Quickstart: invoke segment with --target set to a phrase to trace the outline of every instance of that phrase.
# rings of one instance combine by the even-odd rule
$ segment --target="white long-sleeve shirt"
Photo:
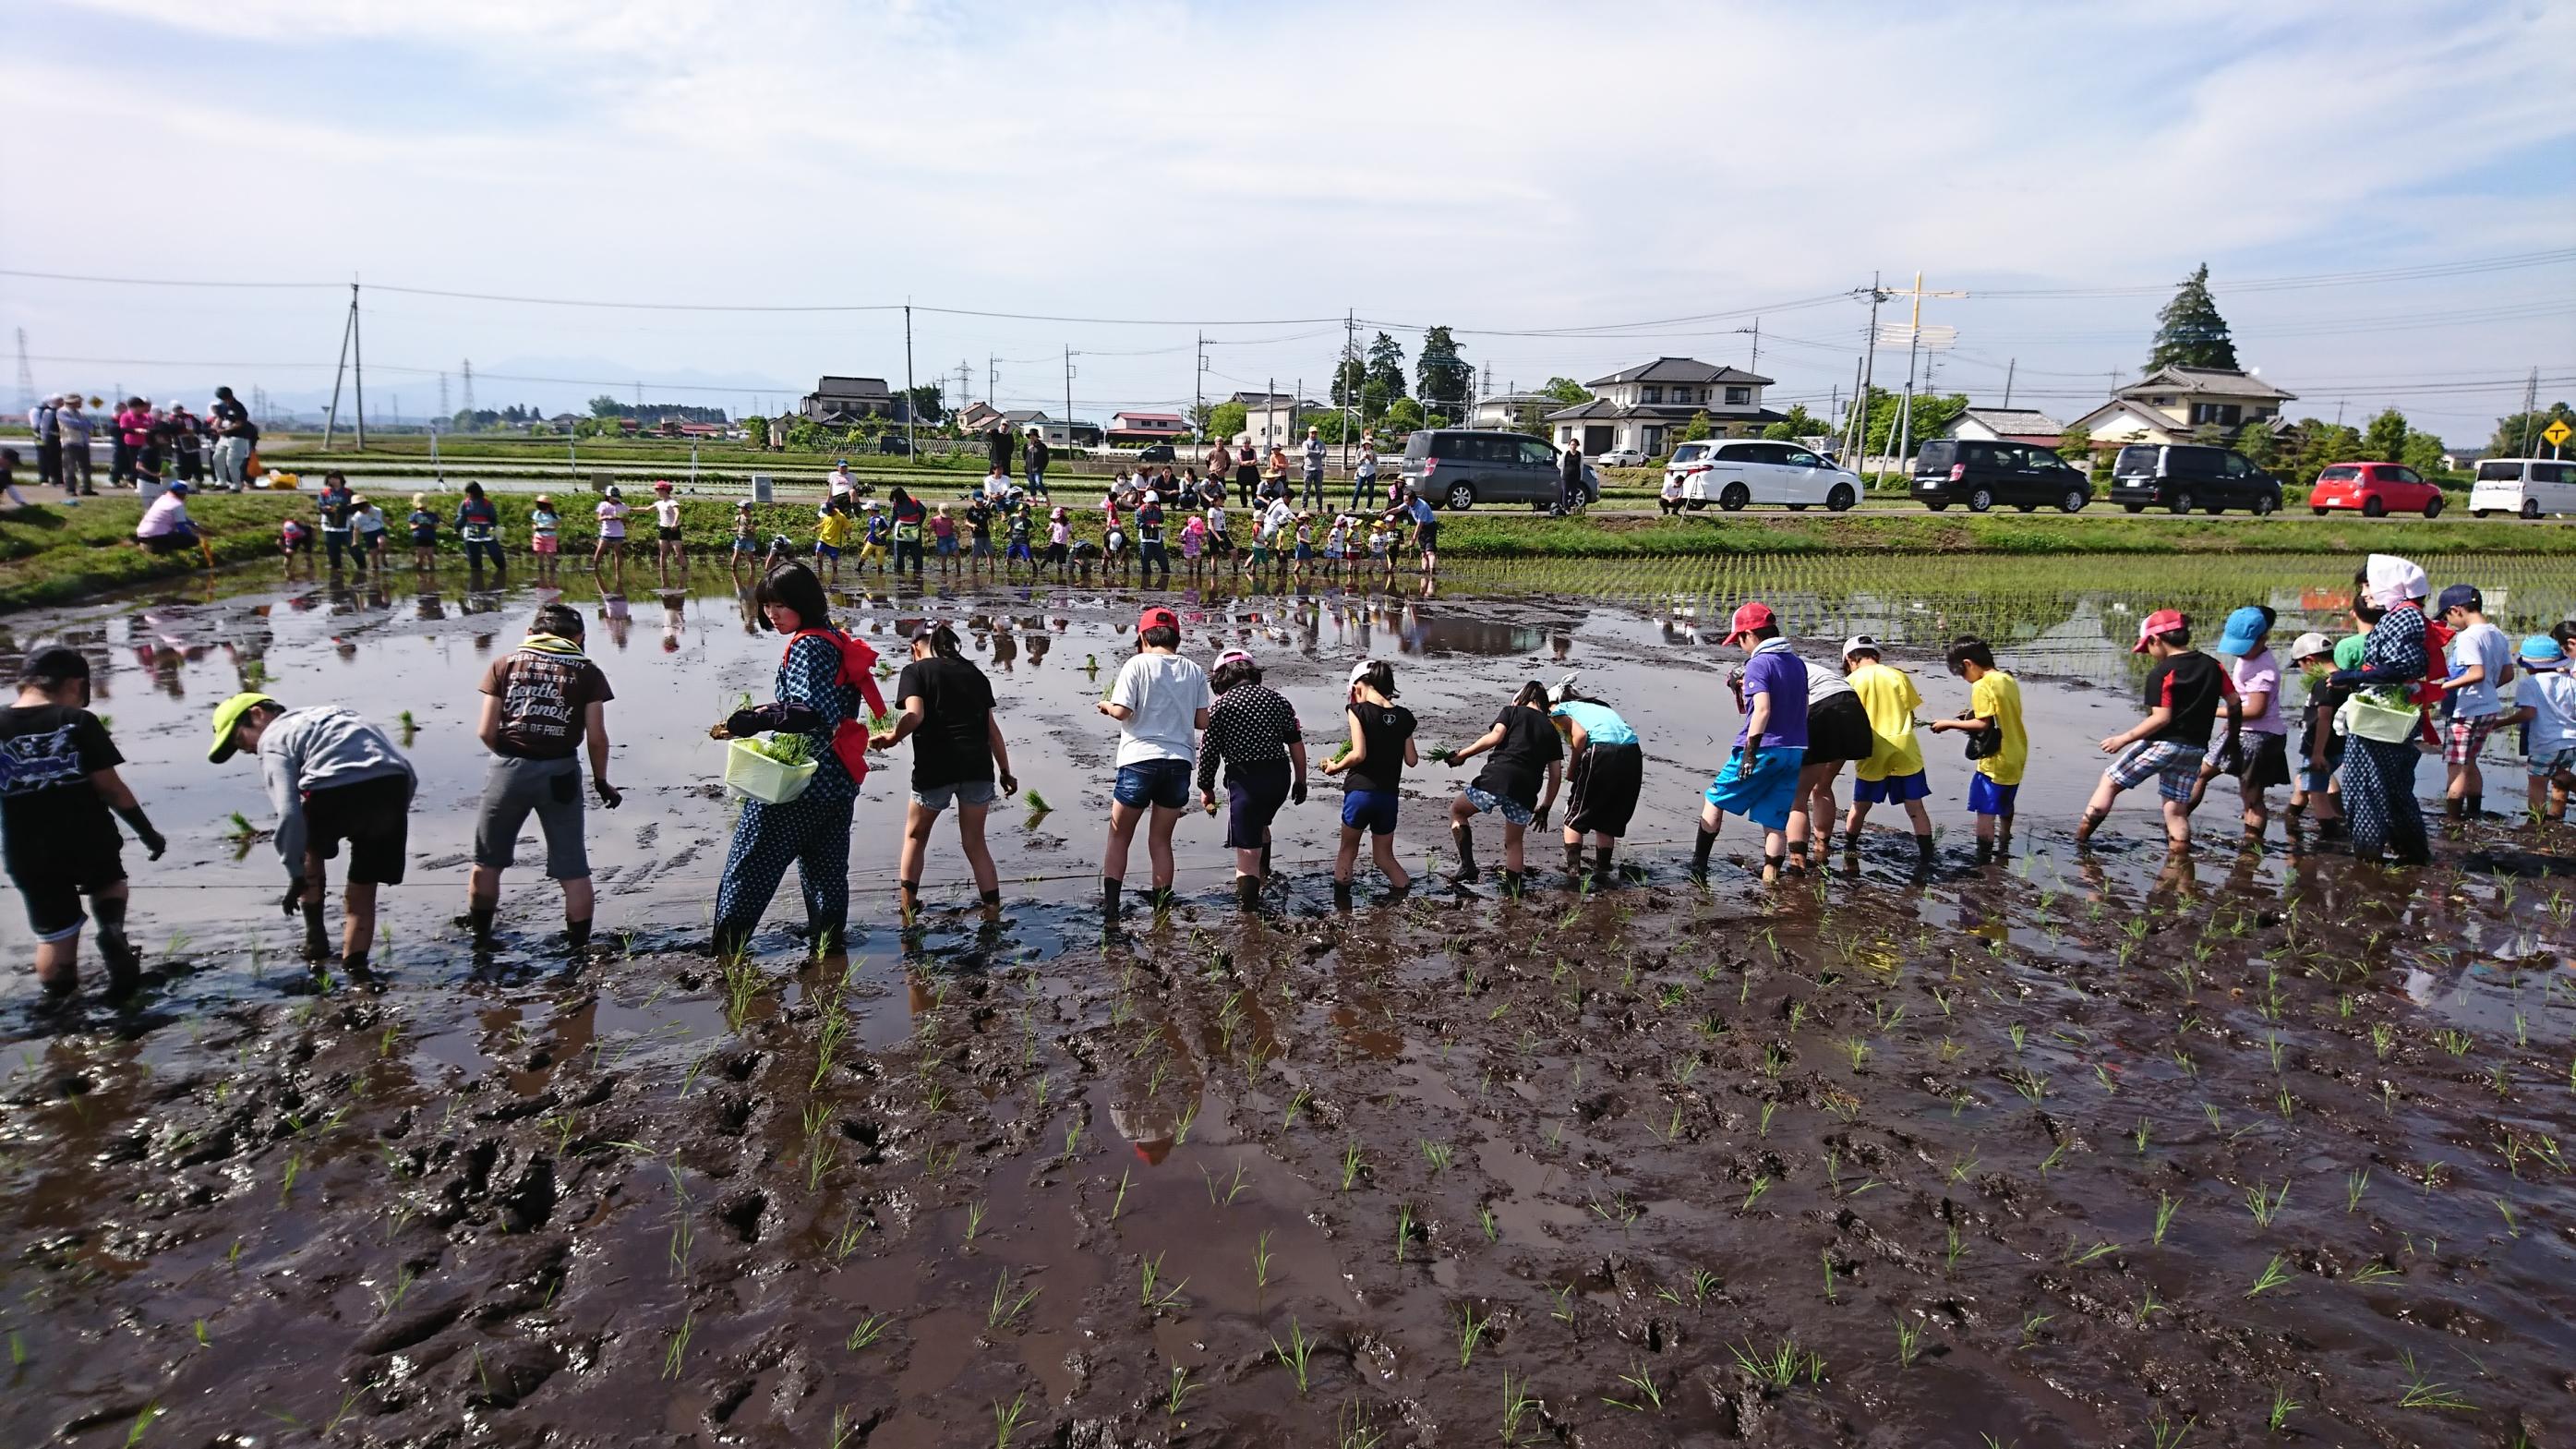
[[[353,784],[398,773],[416,779],[412,766],[380,729],[347,709],[324,706],[291,710],[273,719],[262,733],[259,752],[264,784],[278,819],[273,843],[290,874],[301,876],[307,843],[302,796],[313,790]]]

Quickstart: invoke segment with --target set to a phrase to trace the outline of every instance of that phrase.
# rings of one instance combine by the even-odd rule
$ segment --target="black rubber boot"
[[[474,942],[478,946],[487,946],[492,942],[497,901],[478,901],[470,899],[467,920]]]
[[[1525,876],[1523,872],[1506,870],[1503,874],[1503,891],[1506,898],[1519,899],[1524,893]]]
[[[1592,872],[1596,889],[1609,887],[1618,883],[1612,864],[1615,847],[1595,847],[1593,854]]]
[[[581,952],[590,945],[594,921],[590,918],[567,919],[566,926],[567,948],[573,952]]]
[[[1123,880],[1103,876],[1101,883],[1101,906],[1105,923],[1114,925],[1120,919]]]
[[[1257,910],[1260,904],[1261,878],[1257,876],[1239,875],[1235,878],[1235,890],[1238,906],[1248,912]]]
[[[1466,885],[1474,883],[1480,876],[1474,859],[1472,827],[1463,823],[1454,823],[1450,830],[1453,846],[1458,856],[1458,866],[1445,877],[1453,884]]]
[[[1391,905],[1399,903],[1408,898],[1412,889],[1411,881],[1401,885],[1390,886],[1386,894],[1380,900],[1380,905]]]
[[[898,880],[900,915],[904,928],[909,929],[914,925],[918,911],[918,882]]]
[[[2482,795],[2469,795],[2464,798],[2464,814],[2467,819],[2474,820],[2484,819],[2485,814]]]
[[[2089,846],[2092,836],[2107,817],[2108,812],[2088,811],[2080,818],[2075,835],[2075,843],[2080,849]]]
[[[108,976],[108,996],[122,999],[140,985],[140,955],[127,938],[125,927],[127,901],[120,899],[93,899],[90,909],[98,925],[98,943]]]
[[[1690,875],[1694,881],[1705,883],[1708,873],[1710,856],[1717,836],[1714,832],[1702,829],[1697,832]]]
[[[1265,882],[1273,878],[1272,842],[1266,837],[1261,848],[1259,879]]]
[[[1347,881],[1337,880],[1333,883],[1332,894],[1334,907],[1337,911],[1348,912],[1352,909],[1353,893],[1352,884]]]
[[[1935,837],[1929,834],[1919,834],[1914,837],[1919,855],[1928,858],[1934,855],[1936,850]]]
[[[304,954],[309,961],[320,961],[330,956],[330,943],[324,928],[322,905],[317,901],[302,907],[305,931]]]
[[[1580,876],[1582,864],[1582,848],[1579,842],[1565,844],[1563,848],[1564,857],[1563,862],[1564,873],[1570,876]]]

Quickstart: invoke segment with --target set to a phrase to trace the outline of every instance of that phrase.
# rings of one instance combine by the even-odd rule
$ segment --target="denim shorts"
[[[1349,830],[1366,830],[1377,835],[1391,835],[1396,828],[1400,798],[1399,792],[1391,790],[1352,789],[1346,793],[1342,813],[1342,826]]]
[[[1462,792],[1465,799],[1480,813],[1487,812],[1500,814],[1507,825],[1526,828],[1535,820],[1535,808],[1507,798],[1469,785]]]
[[[997,799],[998,791],[994,781],[960,781],[927,789],[915,788],[910,795],[913,803],[935,813],[944,811],[954,804],[970,807],[988,807]]]
[[[1113,792],[1115,802],[1132,809],[1154,808],[1179,810],[1187,807],[1192,784],[1192,765],[1188,760],[1157,759],[1120,766],[1117,771]]]

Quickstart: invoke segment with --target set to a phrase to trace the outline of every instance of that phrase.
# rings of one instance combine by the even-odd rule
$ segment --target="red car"
[[[2357,509],[2367,517],[2379,517],[2394,512],[2419,512],[2428,519],[2439,517],[2445,502],[2439,487],[2422,479],[2412,468],[2393,463],[2361,462],[2330,465],[2321,471],[2311,489],[2308,502],[2313,515],[2322,516],[2330,509]]]

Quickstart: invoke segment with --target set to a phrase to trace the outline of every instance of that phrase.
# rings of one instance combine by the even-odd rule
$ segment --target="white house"
[[[2297,397],[2247,372],[2168,366],[2114,392],[2110,401],[2069,425],[2087,430],[2096,448],[2134,443],[2163,444],[2189,442],[2202,427],[2217,427],[2230,441],[2246,423],[2261,422],[2276,430],[2284,426],[2280,405]]]
[[[2043,446],[2053,449],[2062,441],[2065,426],[2037,410],[1992,408],[1971,406],[1963,411],[1942,434],[1946,438],[1985,441],[2005,441]]]
[[[1584,454],[1594,456],[1618,448],[1634,448],[1650,456],[1665,453],[1697,413],[1707,413],[1717,436],[1748,436],[1786,417],[1762,407],[1762,390],[1774,380],[1733,367],[1713,365],[1687,358],[1664,357],[1584,384],[1595,395],[1591,401],[1545,414],[1559,448],[1579,443]]]

